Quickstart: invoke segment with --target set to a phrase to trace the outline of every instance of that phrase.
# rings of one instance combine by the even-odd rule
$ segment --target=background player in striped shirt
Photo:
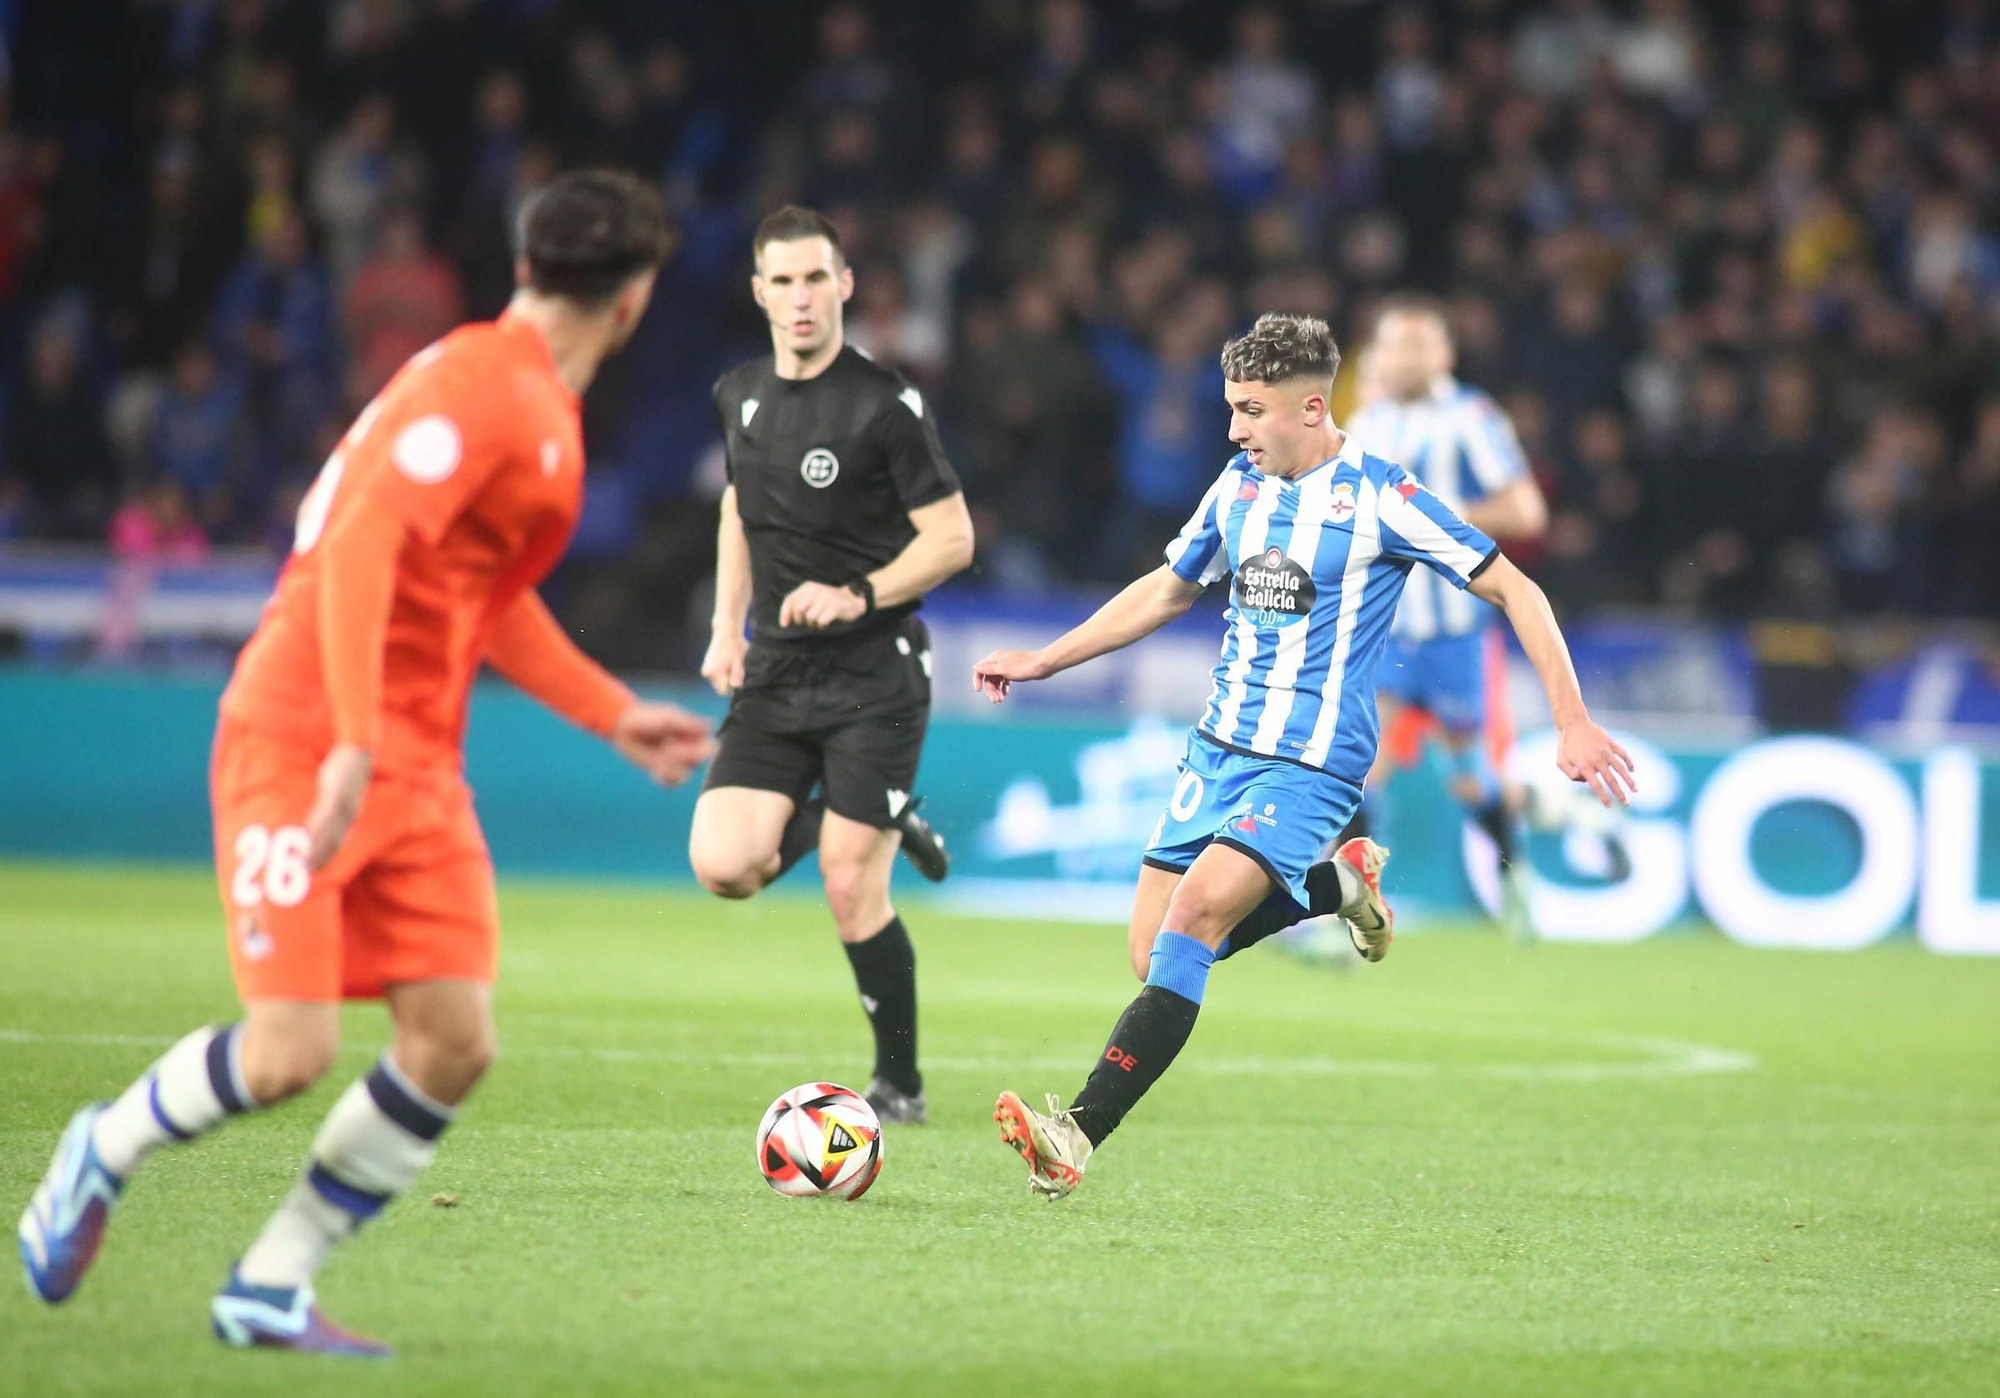
[[[50,1304],[68,1299],[96,1254],[112,1204],[148,1153],[304,1091],[333,1066],[342,999],[387,999],[394,1046],[337,1100],[315,1140],[301,1179],[211,1302],[212,1327],[224,1342],[360,1355],[387,1351],[328,1322],[314,1303],[312,1279],[332,1249],[414,1181],[496,1050],[490,1002],[498,935],[493,869],[460,767],[469,687],[482,661],[661,781],[680,782],[713,751],[707,723],[671,705],[645,703],[575,647],[533,590],[566,549],[582,504],[581,392],[639,324],[669,240],[658,194],[631,176],[585,171],[561,177],[531,199],[522,216],[518,292],[499,321],[465,326],[413,358],[354,422],[300,507],[293,554],[223,697],[211,773],[217,863],[243,1020],[189,1033],[112,1103],[87,1106],[74,1117],[19,1228],[29,1285]]]
[[[1368,350],[1370,390],[1348,426],[1368,452],[1396,462],[1468,524],[1502,543],[1538,539],[1547,529],[1548,509],[1509,419],[1487,394],[1453,377],[1455,352],[1443,306],[1427,296],[1405,293],[1385,300]],[[1428,571],[1418,569],[1410,578],[1396,611],[1380,674],[1378,698],[1382,730],[1393,733],[1408,706],[1430,716],[1449,759],[1451,792],[1495,842],[1500,858],[1506,921],[1518,935],[1530,933],[1520,821],[1531,789],[1503,783],[1496,764],[1511,736],[1506,727],[1502,648],[1492,609]],[[1368,795],[1346,834],[1351,837],[1382,832],[1392,745],[1385,743],[1367,785]],[[1599,834],[1610,834],[1601,807],[1559,799],[1541,802],[1546,825],[1580,818]],[[1613,860],[1623,854],[1613,839]]]
[[[1222,351],[1232,441],[1241,446],[1154,571],[1131,584],[1084,623],[1039,651],[998,651],[976,664],[975,685],[1000,703],[1014,682],[1044,678],[1140,639],[1185,612],[1204,587],[1229,576],[1233,589],[1210,701],[1191,734],[1172,798],[1144,855],[1129,932],[1134,969],[1145,981],[1074,1102],[1040,1114],[1006,1091],[995,1104],[1003,1138],[1031,1164],[1030,1187],[1051,1198],[1074,1190],[1090,1155],[1169,1066],[1193,1030],[1212,962],[1234,950],[1234,934],[1272,901],[1348,916],[1370,960],[1385,952],[1393,922],[1378,890],[1382,850],[1361,838],[1326,863],[1313,860],[1356,809],[1378,740],[1375,688],[1392,615],[1415,564],[1504,609],[1545,686],[1559,732],[1558,767],[1608,804],[1632,788],[1629,757],[1587,714],[1563,639],[1544,595],[1495,546],[1399,467],[1370,453],[1332,421],[1326,404],[1340,357],[1325,323],[1309,316],[1268,315]]]

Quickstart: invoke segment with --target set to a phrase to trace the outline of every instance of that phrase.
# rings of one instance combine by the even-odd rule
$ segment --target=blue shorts
[[[1195,731],[1190,736],[1168,809],[1164,812],[1142,859],[1146,865],[1182,874],[1213,840],[1239,850],[1262,866],[1277,889],[1288,894],[1302,909],[1310,905],[1303,878],[1326,844],[1345,827],[1361,800],[1361,789],[1336,776],[1286,760],[1236,752]]]
[[[1418,642],[1406,642],[1391,636],[1379,672],[1378,689],[1400,703],[1420,707],[1434,716],[1446,729],[1460,733],[1477,732],[1484,727],[1486,715],[1486,665],[1487,627],[1462,636],[1441,636]]]

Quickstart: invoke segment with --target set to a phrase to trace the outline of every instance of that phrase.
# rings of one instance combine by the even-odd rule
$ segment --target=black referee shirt
[[[777,626],[781,600],[803,581],[843,584],[890,561],[916,536],[908,512],[958,493],[961,485],[942,451],[928,401],[898,373],[845,346],[823,373],[804,381],[780,378],[770,354],[734,367],[717,380],[713,394],[725,440],[728,470],[749,548],[753,581],[752,632],[757,641],[824,638],[888,625],[917,609],[916,601],[831,627]]]

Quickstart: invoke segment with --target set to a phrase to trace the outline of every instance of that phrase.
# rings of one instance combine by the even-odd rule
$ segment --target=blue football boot
[[[95,1102],[78,1111],[65,1129],[47,1174],[32,1197],[18,1227],[19,1250],[28,1284],[38,1297],[49,1304],[61,1303],[74,1293],[99,1251],[111,1209],[122,1191],[123,1181],[102,1165],[92,1141],[93,1125],[106,1106]]]
[[[233,1267],[228,1281],[210,1303],[213,1333],[226,1344],[241,1348],[263,1346],[358,1358],[382,1358],[392,1355],[390,1347],[348,1331],[330,1321],[316,1305],[312,1287],[280,1288],[248,1284]]]

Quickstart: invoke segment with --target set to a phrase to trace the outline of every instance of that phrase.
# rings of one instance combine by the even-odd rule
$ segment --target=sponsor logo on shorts
[[[808,485],[816,489],[823,489],[832,484],[839,472],[839,462],[831,451],[817,448],[808,452],[802,459],[800,466],[801,476]]]
[[[252,962],[267,959],[274,949],[274,942],[263,926],[261,912],[249,911],[238,917],[237,935],[244,957]]]

